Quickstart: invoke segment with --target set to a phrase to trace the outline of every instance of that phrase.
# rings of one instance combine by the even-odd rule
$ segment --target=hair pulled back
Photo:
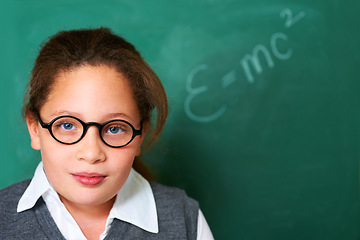
[[[162,130],[168,115],[168,107],[166,95],[162,84],[155,72],[150,67],[141,56],[134,46],[123,38],[112,33],[110,29],[106,28],[99,28],[95,29],[89,29],[62,31],[51,37],[48,40],[42,47],[35,61],[27,91],[24,99],[23,116],[30,114],[33,116],[38,113],[46,101],[53,88],[57,76],[60,72],[71,70],[85,65],[96,66],[106,65],[114,68],[127,79],[131,88],[140,113],[141,119],[145,124],[151,125],[152,112],[156,109],[156,124],[150,133],[147,144],[148,147],[157,139]]]

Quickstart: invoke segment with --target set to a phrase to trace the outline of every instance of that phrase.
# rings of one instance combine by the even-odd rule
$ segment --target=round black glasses
[[[59,116],[54,119],[49,123],[44,123],[38,114],[38,119],[41,126],[49,131],[52,137],[57,141],[63,144],[71,145],[76,143],[80,141],[86,134],[87,130],[90,126],[95,126],[98,128],[100,137],[103,142],[109,147],[118,148],[123,147],[127,145],[137,136],[142,134],[142,129],[143,125],[141,121],[141,126],[139,130],[135,129],[128,121],[122,120],[117,119],[108,121],[102,124],[95,122],[88,122],[86,123],[79,119],[73,116]]]

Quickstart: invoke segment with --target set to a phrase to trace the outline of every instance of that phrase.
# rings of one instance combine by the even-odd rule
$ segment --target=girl
[[[113,34],[108,28],[64,31],[53,36],[42,48],[35,62],[24,104],[24,114],[30,135],[32,148],[40,150],[42,159],[35,172],[33,179],[15,184],[0,191],[0,231],[1,239],[158,239],[214,239],[196,201],[188,197],[183,191],[147,181],[137,171],[142,171],[136,157],[140,155],[142,145],[151,145],[158,137],[164,125],[168,112],[166,95],[159,79],[132,45],[122,38]],[[154,109],[156,109],[156,126],[152,127],[150,121]]]

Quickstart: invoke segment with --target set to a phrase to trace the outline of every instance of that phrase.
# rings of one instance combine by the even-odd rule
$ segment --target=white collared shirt
[[[105,231],[100,235],[100,240],[105,238],[110,228],[112,221],[116,218],[120,220],[125,221],[145,230],[152,233],[159,233],[155,200],[149,182],[133,169],[132,169],[126,182],[119,192],[106,222]],[[49,211],[60,231],[67,240],[86,240],[86,238],[77,224],[71,215],[67,210],[61,201],[58,195],[49,182],[43,169],[43,163],[40,162],[28,187],[19,201],[18,205],[17,212],[21,212],[32,208],[40,197],[43,197]],[[200,209],[199,211],[198,224],[198,231],[197,240],[203,240],[213,239],[211,231]]]

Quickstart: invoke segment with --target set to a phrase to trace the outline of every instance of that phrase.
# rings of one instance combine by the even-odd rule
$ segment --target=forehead
[[[112,113],[119,113],[128,116],[129,120],[136,121],[140,118],[138,108],[134,98],[132,90],[126,78],[112,67],[106,66],[91,66],[85,65],[71,70],[59,72],[55,78],[54,84],[47,100],[41,110],[42,114],[53,115],[59,112],[69,112],[76,113],[84,118],[91,119],[91,121],[101,118]]]

